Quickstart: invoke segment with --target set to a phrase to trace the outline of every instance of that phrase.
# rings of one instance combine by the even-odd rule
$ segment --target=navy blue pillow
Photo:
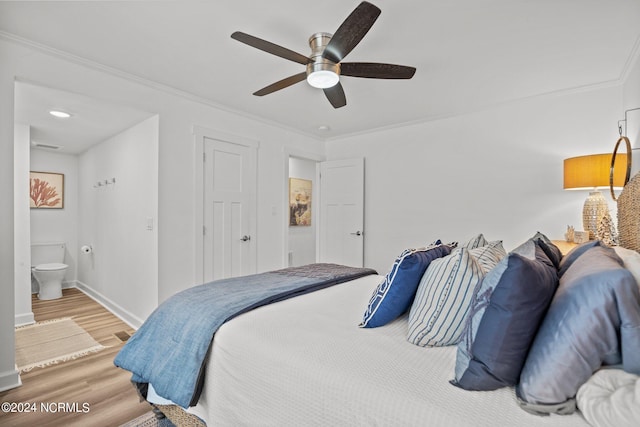
[[[552,262],[556,268],[559,268],[562,258],[562,253],[558,247],[542,233],[538,232],[534,235],[533,240],[540,246],[547,256]]]
[[[448,245],[442,245],[437,241],[438,245],[419,249],[407,249],[396,259],[390,271],[374,292],[370,300],[361,323],[359,327],[372,328],[382,326],[394,320],[409,309],[414,298],[421,279],[431,261],[450,254],[452,248]]]
[[[457,362],[467,362],[457,360],[456,379],[451,383],[467,390],[492,390],[517,384],[531,344],[558,285],[557,270],[539,246],[535,244],[535,260],[512,252],[486,276],[476,298],[473,311],[485,309],[471,343],[468,337],[463,339],[459,346],[458,358],[462,355],[461,346],[470,345],[468,364],[465,369]],[[474,315],[470,315],[468,328],[473,328],[472,324]]]

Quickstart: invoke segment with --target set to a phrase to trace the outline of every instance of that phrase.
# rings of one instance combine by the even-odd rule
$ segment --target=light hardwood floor
[[[99,304],[77,289],[64,289],[62,299],[45,301],[38,300],[34,295],[32,303],[36,321],[40,321],[65,317],[71,317],[97,341],[108,348],[77,359],[42,368],[36,368],[21,375],[23,386],[0,393],[0,402],[23,402],[36,403],[38,411],[34,413],[8,413],[0,412],[0,426],[89,426],[93,427],[108,426],[118,426],[149,411],[151,407],[148,403],[140,401],[136,392],[130,381],[130,373],[114,366],[113,359],[123,344],[114,334],[123,331],[133,334],[133,329],[112,314]],[[80,411],[84,403],[88,404],[88,412],[56,413],[45,413],[40,411],[40,404],[59,403],[79,403]]]

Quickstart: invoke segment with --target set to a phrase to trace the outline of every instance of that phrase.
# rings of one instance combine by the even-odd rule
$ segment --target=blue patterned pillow
[[[408,310],[412,302],[419,283],[425,271],[432,260],[448,255],[452,248],[448,245],[444,245],[438,240],[432,246],[418,249],[407,249],[396,259],[391,269],[374,292],[367,307],[362,321],[359,326],[366,328],[372,328],[382,326],[395,319]]]

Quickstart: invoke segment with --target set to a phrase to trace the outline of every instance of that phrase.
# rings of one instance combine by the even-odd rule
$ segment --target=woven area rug
[[[61,318],[16,328],[15,332],[16,344],[16,364],[21,372],[26,372],[36,367],[43,367],[53,364],[78,358],[106,348],[93,339],[86,331],[70,318]]]
[[[151,411],[127,423],[121,425],[120,427],[176,427],[171,421],[165,418],[158,419],[153,411]]]

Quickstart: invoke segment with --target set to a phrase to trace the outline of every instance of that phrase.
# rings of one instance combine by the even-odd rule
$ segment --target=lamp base
[[[596,238],[598,225],[603,217],[608,213],[609,207],[604,197],[600,191],[592,191],[585,201],[583,209],[583,230],[589,233],[589,239],[592,240]]]

